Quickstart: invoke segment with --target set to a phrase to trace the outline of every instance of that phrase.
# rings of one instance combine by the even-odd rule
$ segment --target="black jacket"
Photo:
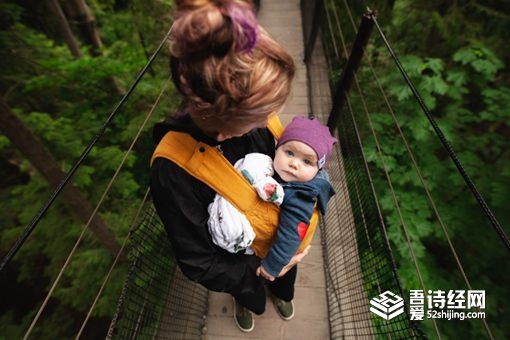
[[[262,279],[254,274],[260,263],[260,259],[254,255],[232,254],[212,243],[208,230],[207,223],[209,216],[207,209],[209,204],[213,201],[215,193],[212,189],[190,175],[171,161],[163,158],[157,158],[152,164],[150,189],[154,205],[164,225],[174,250],[175,256],[182,271],[188,278],[201,284],[210,290],[230,293],[234,295],[253,292],[257,285],[262,285]],[[164,123],[157,124],[153,131],[153,138],[156,143],[169,131],[187,132],[197,140],[201,141],[213,146],[219,145],[225,157],[233,164],[239,159],[252,152],[258,152],[266,154],[273,158],[275,145],[274,138],[267,129],[256,129],[243,136],[230,139],[220,143],[202,133],[196,128],[188,117],[177,119],[171,119]],[[229,185],[227,180],[224,185]]]

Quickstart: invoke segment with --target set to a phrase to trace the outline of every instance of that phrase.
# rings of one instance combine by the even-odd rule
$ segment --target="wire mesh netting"
[[[371,300],[388,291],[396,295],[405,297],[399,283],[391,253],[365,163],[357,132],[348,109],[340,117],[338,135],[339,143],[330,161],[328,169],[332,183],[337,193],[329,204],[327,215],[321,221],[321,235],[325,266],[330,332],[331,339],[357,338],[370,339],[396,338],[400,339],[424,337],[410,320],[407,306],[398,305],[397,311],[404,310],[400,315],[386,319],[371,312]],[[108,338],[138,338],[196,339],[201,337],[206,320],[208,294],[204,288],[183,277],[176,265],[163,226],[149,203],[139,228],[131,234],[129,255],[131,266],[117,310],[109,331]],[[312,65],[309,69],[311,111],[323,121],[327,120],[331,106],[330,69],[323,53],[320,38],[313,49]],[[313,6],[303,10],[305,25],[311,25],[313,20],[306,14],[313,15],[315,1],[303,1],[304,6]],[[305,27],[305,36],[310,29]]]
[[[325,267],[331,338],[335,339],[346,338],[423,338],[421,331],[411,322],[406,305],[403,313],[388,320],[371,312],[370,300],[387,291],[401,297],[405,297],[400,286],[390,248],[385,234],[383,220],[379,211],[369,175],[367,171],[358,133],[348,105],[339,116],[336,134],[339,141],[328,167],[330,178],[337,193],[331,201],[321,227]],[[328,120],[332,106],[331,88],[336,86],[339,64],[338,54],[331,52],[332,46],[327,46],[333,39],[323,33],[329,30],[329,23],[324,17],[327,13],[322,12],[323,18],[317,21],[310,17],[318,14],[314,9],[318,2],[304,0],[302,7],[305,41],[311,39],[313,25],[317,23],[321,25],[322,39],[316,38],[307,67],[309,75],[310,111],[324,122]]]
[[[409,322],[408,314],[404,313],[390,320],[386,320],[370,312],[370,299],[388,290],[398,295],[402,295],[391,256],[370,187],[370,181],[363,169],[363,161],[354,126],[345,118],[338,134],[340,147],[336,149],[329,166],[330,177],[337,193],[330,203],[327,215],[321,222],[322,243],[325,263],[330,329],[331,338],[416,338],[422,336]],[[119,303],[108,334],[108,339],[196,339],[201,337],[206,320],[208,295],[205,289],[184,277],[176,265],[172,255],[172,250],[163,227],[152,206],[149,202],[140,225],[130,236],[129,258],[131,265]]]
[[[383,228],[382,222],[370,185],[370,179],[365,171],[361,151],[357,141],[355,128],[344,115],[341,121],[341,128],[338,134],[340,147],[334,156],[329,168],[332,181],[337,193],[330,204],[329,211],[324,220],[322,231],[323,248],[325,259],[327,290],[332,338],[379,338],[396,337],[400,339],[407,338],[416,338],[421,336],[411,323],[405,306],[401,307],[405,312],[391,319],[391,312],[387,313],[388,320],[371,312],[370,300],[387,291],[399,296],[405,296],[400,287]]]
[[[207,309],[208,293],[206,289],[184,277],[175,262],[170,243],[152,204],[148,202],[145,209],[145,213],[139,227],[130,234],[129,254],[130,267],[118,305],[117,310],[111,324],[107,339],[196,339],[200,337],[204,325]]]

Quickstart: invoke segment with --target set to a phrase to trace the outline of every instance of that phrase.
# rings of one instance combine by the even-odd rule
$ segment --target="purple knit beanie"
[[[323,168],[332,153],[333,146],[338,140],[332,136],[328,128],[320,123],[318,119],[314,118],[308,118],[301,116],[297,116],[285,127],[284,131],[279,139],[276,147],[293,140],[303,142],[312,148],[317,153],[318,164],[319,168]]]

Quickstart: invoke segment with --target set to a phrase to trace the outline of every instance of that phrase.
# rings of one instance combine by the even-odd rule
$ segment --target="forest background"
[[[5,255],[112,112],[171,26],[172,1],[112,0],[16,1],[0,0],[0,132],[0,256]],[[148,183],[148,161],[153,148],[150,130],[153,124],[175,110],[180,99],[170,82],[166,49],[157,59],[71,180],[73,185],[63,192],[13,259],[1,273],[0,338],[15,339],[22,337],[98,202],[102,205],[63,276],[32,335],[41,339],[69,338],[76,334],[101,283],[128,232]],[[507,46],[510,1],[453,1],[397,0],[373,2],[370,7],[377,10],[378,21],[463,164],[508,234],[510,216],[508,206],[510,183],[510,50]],[[508,253],[435,138],[424,116],[418,116],[415,101],[391,63],[382,43],[373,43],[366,55],[376,66],[413,149],[454,243],[458,246],[473,288],[489,290],[486,311],[495,338],[510,338],[510,327],[504,318],[510,311],[510,286]],[[406,217],[412,221],[411,238],[426,279],[433,289],[459,289],[462,279],[453,273],[455,264],[421,193],[418,181],[411,173],[401,145],[390,128],[390,118],[374,109],[373,117],[385,148],[385,161],[399,180],[396,184]],[[373,180],[387,221],[390,239],[404,288],[419,287],[413,265],[407,262],[409,253],[382,174]],[[83,337],[103,338],[115,309],[128,265],[121,259],[95,309]],[[483,330],[452,322],[444,338],[485,338]],[[384,168],[375,155],[375,141],[368,136],[365,141],[366,156],[375,170]],[[105,198],[101,196],[121,162],[125,164]],[[145,122],[142,134],[127,158],[122,160],[140,126]],[[359,1],[351,1],[356,18],[365,10]],[[166,91],[146,123],[146,118],[163,87]],[[342,64],[342,60],[332,72],[332,79],[338,79]],[[430,324],[424,330],[431,335]]]

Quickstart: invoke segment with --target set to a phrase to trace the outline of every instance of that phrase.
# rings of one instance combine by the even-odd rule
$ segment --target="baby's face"
[[[307,182],[314,178],[319,170],[317,160],[317,156],[314,150],[306,144],[298,141],[289,141],[277,147],[274,162],[274,169],[285,182]]]

